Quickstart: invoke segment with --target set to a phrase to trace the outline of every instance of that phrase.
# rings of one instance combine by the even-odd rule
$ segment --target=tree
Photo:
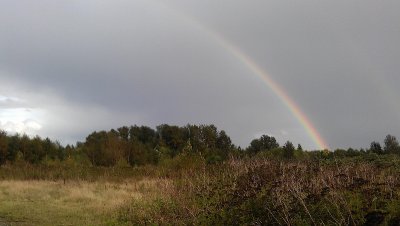
[[[222,131],[219,132],[216,143],[217,148],[226,152],[230,151],[233,147],[233,145],[230,138],[223,129]]]
[[[298,144],[297,151],[303,151],[303,149],[301,145],[302,144]]]
[[[107,132],[103,131],[99,131],[101,132],[94,132],[87,137],[86,140],[84,148],[85,153],[86,153],[93,165],[108,166],[112,165],[110,157],[108,154],[108,151],[106,146],[107,142]]]
[[[190,142],[191,148],[192,151],[197,152],[198,152],[205,149],[205,146],[201,138],[201,130],[199,126],[195,125],[188,125],[187,124],[186,129],[188,133],[188,137]]]
[[[279,145],[274,137],[271,137],[267,135],[263,135],[258,139],[254,139],[250,144],[250,145],[247,149],[249,152],[254,153],[255,153],[266,150],[271,150],[279,147]]]
[[[295,148],[292,142],[288,141],[287,141],[283,147],[283,156],[285,159],[289,159],[293,158],[294,154]]]
[[[216,146],[218,134],[217,128],[213,125],[207,125],[209,126],[202,125],[201,127],[200,125],[201,131],[201,135],[203,142],[205,145],[207,149],[212,149],[216,148]]]
[[[374,141],[374,142],[371,143],[370,147],[370,151],[377,154],[383,154],[383,151],[381,146],[379,142]]]
[[[155,132],[152,128],[145,126],[138,127],[137,125],[130,127],[129,133],[130,137],[130,140],[137,140],[143,143],[144,144],[149,145],[153,147],[155,147],[156,143],[156,130]],[[160,126],[162,132],[162,128],[161,127],[169,127],[166,125],[162,125]]]
[[[6,132],[2,131],[0,131],[0,165],[4,164],[6,162],[8,153],[8,138]]]
[[[184,148],[187,143],[188,138],[186,136],[187,133],[185,128],[183,128],[176,126],[172,126],[164,124],[157,127],[157,129],[160,139],[161,144],[166,146],[175,152],[173,155],[175,156],[177,154]]]
[[[24,156],[26,161],[30,162],[31,163],[38,163],[44,158],[46,154],[44,149],[43,146],[43,142],[40,137],[37,136],[31,140],[28,137],[28,148]]]
[[[385,145],[384,149],[386,153],[396,153],[400,152],[400,147],[396,137],[389,134],[390,135],[387,135],[384,141]]]
[[[125,126],[117,129],[120,137],[125,141],[128,141],[129,137],[129,128]]]
[[[64,158],[64,153],[61,148],[57,144],[53,142],[48,138],[46,138],[46,139],[42,141],[43,148],[46,155],[48,157],[53,160],[58,159],[63,160]]]
[[[19,134],[16,134],[12,136],[7,140],[9,140],[8,145],[8,149],[7,160],[12,162],[16,160],[17,154],[17,153],[21,151],[20,148],[21,144],[20,139],[21,141],[21,138]]]

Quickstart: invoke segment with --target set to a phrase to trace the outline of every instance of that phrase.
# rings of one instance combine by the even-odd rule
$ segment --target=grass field
[[[136,202],[141,203],[154,197],[161,192],[160,190],[169,182],[161,180],[154,180],[128,181],[121,183],[97,182],[69,182],[65,183],[62,181],[55,182],[49,181],[17,181],[7,180],[5,181],[0,181],[0,225],[114,225],[113,221],[116,212],[119,208],[127,203]]]
[[[142,225],[369,225],[400,226],[400,157],[390,156],[365,155],[361,158],[325,159],[284,161],[257,156],[252,158],[237,159],[232,158],[222,164],[208,165],[203,161],[198,161],[192,156],[182,156],[169,163],[168,167],[162,166],[133,169],[103,168],[90,171],[79,179],[53,180],[44,178],[55,178],[53,170],[45,170],[41,167],[21,168],[6,167],[0,168],[1,175],[0,184],[0,226],[11,225],[95,225],[121,226]],[[13,171],[19,169],[20,175]],[[28,179],[40,177],[45,179]],[[60,175],[71,175],[66,172]]]

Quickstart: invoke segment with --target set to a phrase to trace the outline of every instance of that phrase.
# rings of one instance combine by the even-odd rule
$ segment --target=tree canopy
[[[60,161],[73,158],[86,159],[85,161],[94,166],[114,166],[119,164],[131,166],[137,166],[149,164],[157,164],[161,161],[174,158],[179,155],[192,154],[201,155],[209,163],[215,163],[223,161],[231,155],[256,155],[260,153],[267,153],[287,159],[291,159],[305,152],[300,144],[295,148],[292,142],[288,140],[281,148],[274,137],[266,135],[253,139],[248,147],[243,150],[235,146],[228,135],[224,130],[219,130],[213,125],[191,125],[181,126],[162,124],[154,129],[146,126],[125,126],[107,131],[95,131],[88,135],[84,142],[79,142],[75,145],[68,145],[64,148],[58,141],[53,141],[48,138],[43,139],[37,136],[33,137],[18,134],[10,135],[0,130],[0,165],[21,160],[31,164],[42,163],[48,161]],[[395,136],[388,134],[384,140],[384,147],[382,148],[379,142],[373,141],[367,150],[360,149],[336,150],[332,153],[336,156],[356,156],[362,153],[389,154],[400,154],[400,145]]]

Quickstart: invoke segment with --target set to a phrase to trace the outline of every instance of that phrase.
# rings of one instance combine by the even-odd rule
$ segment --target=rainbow
[[[316,146],[321,150],[329,149],[329,147],[309,118],[307,117],[301,109],[282,87],[276,82],[273,79],[268,73],[259,66],[257,64],[251,57],[247,55],[240,49],[235,45],[214,30],[210,29],[211,28],[205,26],[194,18],[186,14],[182,13],[182,11],[171,7],[170,5],[166,5],[158,1],[160,3],[164,5],[164,7],[170,11],[174,12],[174,14],[184,19],[184,21],[189,23],[195,26],[200,29],[211,37],[222,47],[239,61],[245,65],[254,74],[260,78],[279,98],[294,116],[297,120],[302,126],[308,134]]]
[[[322,150],[329,149],[327,144],[313,124],[301,109],[280,85],[274,81],[272,77],[259,66],[256,63],[252,58],[247,55],[237,47],[232,44],[221,36],[215,32],[209,30],[209,34],[213,36],[215,40],[218,40],[219,44],[222,46],[241,62],[264,82],[279,98],[295,117],[300,123],[307,132],[317,147]]]

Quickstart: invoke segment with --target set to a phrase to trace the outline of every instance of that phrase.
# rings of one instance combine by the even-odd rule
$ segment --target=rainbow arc
[[[244,65],[255,75],[259,77],[279,98],[297,120],[302,126],[305,130],[314,143],[320,150],[329,149],[327,143],[323,138],[311,121],[296,103],[288,94],[278,83],[274,81],[271,75],[270,75],[257,64],[255,60],[254,60],[238,47],[232,43],[227,39],[214,30],[204,25],[194,18],[186,14],[181,11],[174,8],[159,1],[157,3],[161,4],[167,9],[172,12],[179,17],[184,19],[184,21],[191,24],[200,29],[211,37],[222,47]]]

